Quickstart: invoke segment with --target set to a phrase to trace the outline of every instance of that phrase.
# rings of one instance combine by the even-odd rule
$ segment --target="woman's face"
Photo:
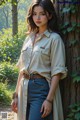
[[[41,28],[45,27],[43,28],[47,28],[47,26],[49,18],[49,14],[44,12],[44,9],[40,6],[35,6],[33,10],[33,15],[32,16],[33,20],[37,27]]]

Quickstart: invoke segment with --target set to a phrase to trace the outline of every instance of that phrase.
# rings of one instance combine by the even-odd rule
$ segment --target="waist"
[[[42,78],[46,78],[37,73],[35,74],[33,73],[29,74],[23,73],[24,78],[31,79],[35,79]]]

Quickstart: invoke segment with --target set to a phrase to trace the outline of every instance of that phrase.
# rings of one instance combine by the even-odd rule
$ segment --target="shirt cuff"
[[[59,73],[62,73],[61,79],[64,79],[67,75],[67,68],[65,67],[60,67],[62,66],[58,67],[53,67],[55,68],[51,70],[51,77]]]

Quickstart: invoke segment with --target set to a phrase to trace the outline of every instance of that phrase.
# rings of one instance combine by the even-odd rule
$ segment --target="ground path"
[[[10,107],[4,108],[0,107],[0,120],[14,120],[14,115]]]

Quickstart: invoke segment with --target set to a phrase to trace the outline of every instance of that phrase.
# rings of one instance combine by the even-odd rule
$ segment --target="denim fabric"
[[[47,80],[43,78],[37,78],[39,79],[29,80],[28,89],[28,97],[27,108],[26,117],[27,115],[26,120],[53,120],[53,117],[52,112],[46,117],[45,118],[41,118],[42,113],[40,112],[42,104],[46,98],[49,91],[49,86]]]

